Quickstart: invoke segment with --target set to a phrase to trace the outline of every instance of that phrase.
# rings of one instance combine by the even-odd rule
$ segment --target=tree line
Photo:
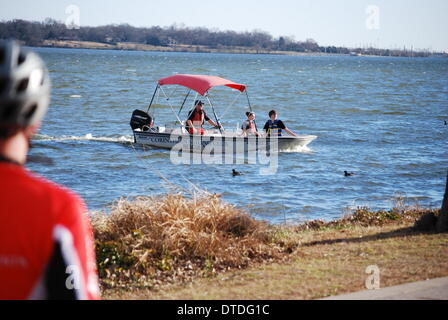
[[[356,54],[394,56],[429,56],[430,52],[411,52],[404,50],[393,50],[370,48],[363,48],[351,49],[343,47],[329,46],[319,46],[317,42],[312,39],[308,39],[304,41],[297,41],[291,37],[283,36],[276,38],[264,31],[258,30],[247,32],[226,31],[212,30],[202,27],[193,28],[174,25],[167,27],[154,26],[147,28],[139,28],[126,24],[91,27],[85,26],[77,29],[68,27],[64,24],[53,19],[48,18],[43,22],[19,20],[4,21],[0,22],[0,39],[17,39],[30,46],[43,46],[45,40],[87,41],[111,44],[115,44],[120,42],[144,44],[158,46],[190,45],[195,46],[206,46],[213,49],[238,47],[259,49],[266,51],[282,51],[345,54]]]

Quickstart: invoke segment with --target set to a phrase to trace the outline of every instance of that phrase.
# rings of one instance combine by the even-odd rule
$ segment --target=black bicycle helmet
[[[50,81],[47,68],[41,58],[35,53],[22,47],[16,41],[0,41],[0,133],[3,137],[7,136],[19,128],[25,128],[31,125],[38,124],[42,119],[47,111],[50,100]]]

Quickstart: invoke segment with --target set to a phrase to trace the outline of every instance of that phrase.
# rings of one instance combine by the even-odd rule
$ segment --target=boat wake
[[[312,149],[307,146],[294,146],[296,147],[285,149],[280,149],[279,152],[282,153],[314,153],[314,151]]]
[[[83,136],[64,136],[56,137],[45,135],[38,134],[33,137],[33,140],[38,141],[56,141],[60,142],[65,141],[89,141],[102,142],[117,143],[125,145],[129,145],[133,144],[134,140],[132,136],[107,136],[95,137],[90,133]]]

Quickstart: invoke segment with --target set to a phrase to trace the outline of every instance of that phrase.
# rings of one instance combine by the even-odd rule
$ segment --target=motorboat
[[[305,147],[318,137],[311,135],[287,136],[260,136],[244,134],[238,125],[235,129],[224,128],[222,120],[217,113],[209,92],[213,88],[222,86],[227,87],[239,93],[232,103],[225,109],[224,115],[232,107],[239,96],[245,94],[249,111],[253,112],[246,85],[236,83],[220,77],[205,75],[179,74],[161,79],[158,82],[147,111],[135,110],[132,115],[130,124],[133,131],[135,143],[139,145],[193,152],[202,152],[206,150],[214,152],[233,153],[256,151],[261,148],[269,150],[287,151]],[[206,102],[205,108],[209,108],[214,117],[214,121],[218,126],[205,131],[204,135],[190,134],[186,128],[186,121],[180,118],[193,91],[195,95],[193,101],[197,101],[198,97]],[[161,99],[167,100],[176,120],[175,125],[154,126],[154,116],[150,114],[151,109],[160,104]],[[170,102],[170,98],[163,89],[167,86],[178,86],[188,89],[177,112]]]

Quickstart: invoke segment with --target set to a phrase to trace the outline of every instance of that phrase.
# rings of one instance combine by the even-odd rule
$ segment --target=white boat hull
[[[227,153],[230,152],[236,153],[252,151],[262,149],[283,151],[294,150],[305,147],[318,137],[310,135],[304,135],[296,137],[284,137],[272,138],[244,137],[232,135],[208,135],[202,136],[182,134],[175,134],[151,132],[146,132],[135,130],[134,135],[135,143],[140,145],[166,149],[173,149],[192,152],[202,152],[206,149],[216,153],[217,152]]]

